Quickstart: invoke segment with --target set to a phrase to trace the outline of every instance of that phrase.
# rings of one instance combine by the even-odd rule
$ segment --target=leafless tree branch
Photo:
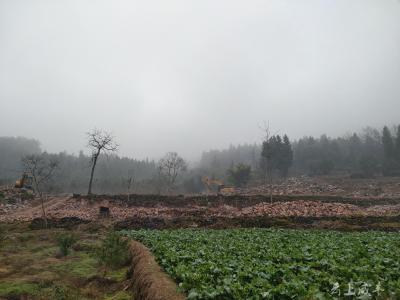
[[[158,164],[158,168],[159,176],[162,176],[166,178],[167,187],[169,192],[171,192],[176,182],[176,180],[179,174],[187,170],[187,165],[186,161],[175,152],[168,152],[163,158],[159,160]]]
[[[58,167],[58,162],[49,158],[44,154],[38,155],[29,155],[22,158],[22,162],[24,169],[25,173],[29,174],[33,178],[34,188],[35,192],[39,195],[41,201],[42,211],[43,217],[45,222],[45,226],[47,229],[47,219],[46,210],[44,205],[43,186],[49,182],[55,171]]]
[[[97,129],[96,128],[88,132],[87,131],[88,142],[87,146],[91,149],[92,153],[91,160],[91,172],[88,191],[88,195],[92,193],[92,188],[94,171],[99,157],[102,152],[106,154],[114,152],[118,150],[119,145],[114,141],[114,137],[111,133]]]

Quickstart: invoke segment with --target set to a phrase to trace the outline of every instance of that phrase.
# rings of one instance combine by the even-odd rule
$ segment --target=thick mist
[[[262,135],[258,126],[266,119],[274,132],[286,133],[292,138],[321,134],[338,135],[359,130],[368,125],[376,127],[398,123],[400,115],[400,2],[395,0],[287,1],[234,1],[230,0],[176,1],[74,1],[30,1],[2,0],[0,6],[0,136],[24,136],[41,140],[43,149],[53,152],[66,151],[76,153],[86,145],[85,132],[95,127],[112,131],[120,145],[120,154],[140,158],[157,158],[169,151],[177,151],[187,159],[197,159],[203,150],[226,147],[230,144],[259,142]]]

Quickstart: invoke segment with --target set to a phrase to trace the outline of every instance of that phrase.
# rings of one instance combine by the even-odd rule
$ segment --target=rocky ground
[[[400,205],[379,205],[367,207],[361,207],[353,204],[333,203],[325,203],[318,201],[307,201],[299,199],[295,201],[270,203],[264,202],[243,208],[239,208],[223,204],[211,207],[194,205],[189,205],[181,207],[166,207],[160,204],[155,207],[130,207],[106,200],[93,202],[85,199],[78,199],[70,197],[52,197],[45,204],[47,216],[50,218],[59,219],[65,217],[75,217],[85,220],[97,220],[102,217],[99,215],[100,207],[108,207],[110,211],[110,218],[116,220],[123,220],[129,218],[144,218],[159,217],[166,218],[195,216],[198,217],[229,217],[256,216],[287,217],[292,216],[315,217],[340,216],[392,216],[400,214]],[[25,221],[29,221],[42,216],[42,211],[40,203],[36,201],[28,204],[23,207],[5,213],[0,211],[0,222]]]
[[[198,205],[192,202],[185,205],[163,205],[162,200],[151,206],[127,205],[125,201],[113,201],[110,197],[104,196],[94,201],[83,197],[72,197],[72,195],[64,195],[52,196],[47,199],[45,204],[46,212],[49,218],[59,219],[65,217],[75,217],[85,220],[96,220],[100,218],[100,207],[107,207],[110,211],[110,218],[118,221],[130,218],[150,218],[155,217],[159,218],[190,217],[249,217],[254,216],[289,217],[293,216],[314,217],[349,216],[395,216],[400,215],[400,201],[390,205],[373,205],[363,206],[357,205],[357,199],[365,197],[386,198],[400,198],[400,180],[396,178],[373,180],[357,180],[338,178],[334,179],[301,177],[299,178],[291,178],[279,184],[273,185],[273,192],[277,195],[296,195],[295,200],[290,201],[264,202],[246,205],[245,207],[236,207],[223,202],[211,205]],[[40,199],[35,199],[30,191],[11,188],[0,188],[0,222],[28,221],[43,216]],[[309,200],[301,195],[337,195],[355,198],[354,203],[326,203],[317,199]],[[243,195],[257,195],[269,193],[269,186],[263,185],[245,189],[236,189],[236,194]]]
[[[314,177],[302,176],[300,177],[294,177],[272,184],[272,193],[275,195],[334,195],[350,197],[380,197],[385,198],[400,197],[400,178],[384,178],[384,177],[369,179],[360,179],[345,177]],[[235,193],[246,195],[253,195],[266,194],[270,193],[270,184],[257,184],[257,186],[239,189],[235,189]]]
[[[18,189],[10,187],[4,186],[0,188],[0,213],[6,213],[10,212],[26,207],[34,198],[32,191],[24,189]]]

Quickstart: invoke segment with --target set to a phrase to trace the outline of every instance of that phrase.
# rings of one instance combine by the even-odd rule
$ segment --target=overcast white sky
[[[268,0],[179,0],[114,1],[90,0],[0,0],[0,136],[25,136],[39,139],[46,150],[76,152],[85,147],[85,132],[94,127],[111,130],[120,144],[120,154],[140,158],[156,158],[168,151],[177,151],[189,159],[196,159],[204,149],[225,147],[230,144],[259,142],[261,135],[257,125],[268,119],[272,129],[296,138],[306,135],[339,135],[365,127],[400,123],[400,2],[396,0]]]

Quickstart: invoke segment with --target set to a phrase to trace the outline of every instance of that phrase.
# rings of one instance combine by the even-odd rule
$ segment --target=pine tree
[[[395,146],[395,154],[397,162],[400,163],[400,125],[398,125],[397,130]]]
[[[390,131],[386,125],[383,130],[382,141],[383,146],[384,150],[385,159],[388,160],[394,158],[394,145],[392,136]]]
[[[358,135],[355,133],[349,138],[348,143],[348,155],[346,158],[346,163],[354,169],[357,168],[357,158],[358,158],[362,148],[362,142]]]
[[[284,135],[283,139],[279,134],[275,136],[271,136],[268,141],[264,141],[262,151],[262,157],[263,161],[267,163],[268,173],[279,172],[281,176],[286,177],[291,166],[293,162],[293,152],[288,136]]]
[[[275,170],[280,172],[279,176],[280,175],[282,174],[282,170],[284,169],[285,158],[284,157],[284,147],[281,136],[279,135],[277,135],[275,141]]]
[[[239,164],[232,167],[227,171],[229,180],[237,187],[241,187],[245,186],[248,182],[250,178],[251,174],[251,166],[243,164]]]
[[[293,152],[291,144],[289,139],[287,135],[285,134],[283,138],[282,153],[282,169],[281,169],[283,177],[287,177],[289,168],[292,166],[293,162]]]
[[[383,130],[382,141],[384,151],[383,174],[383,175],[387,176],[391,176],[396,175],[398,167],[397,165],[395,144],[391,133],[387,126],[385,126]]]

